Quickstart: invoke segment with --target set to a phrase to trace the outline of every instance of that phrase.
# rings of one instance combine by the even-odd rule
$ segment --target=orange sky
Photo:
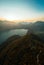
[[[8,20],[5,18],[0,18],[0,20],[5,20],[10,21],[19,22],[23,22],[21,21],[26,22],[31,22],[40,21],[44,21],[44,17],[40,17],[38,18],[29,19],[19,20]]]

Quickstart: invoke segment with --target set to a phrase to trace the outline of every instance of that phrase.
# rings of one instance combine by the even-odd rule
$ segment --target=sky
[[[31,19],[40,18],[44,19],[44,0],[0,0],[0,19],[14,20],[27,20]]]

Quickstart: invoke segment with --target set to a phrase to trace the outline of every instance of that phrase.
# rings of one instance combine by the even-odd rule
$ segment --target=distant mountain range
[[[39,32],[44,31],[44,22],[40,21],[38,21],[36,22],[35,23],[31,25],[32,30],[37,31],[35,32],[39,31],[37,32],[41,31]]]
[[[44,21],[37,21],[32,23],[30,22],[19,22],[19,23],[7,21],[5,20],[6,21],[1,21],[0,19],[0,32],[3,33],[1,32],[6,31],[16,29],[25,29],[29,30],[29,32],[35,33],[37,35],[44,41]]]
[[[20,28],[29,29],[33,31],[34,32],[44,32],[44,22],[42,21],[38,21],[33,23],[28,23],[27,25],[23,24],[22,23],[21,27],[18,28]]]
[[[8,39],[7,41],[4,43],[3,46],[1,46],[1,48],[0,48],[0,52],[2,52],[0,53],[0,65],[44,65],[44,42],[37,35],[33,34],[32,33],[28,34],[20,38],[20,37],[15,40],[15,37],[14,36]],[[11,42],[9,40],[11,40]],[[8,44],[6,44],[7,42]],[[6,45],[5,45],[6,44]]]
[[[8,30],[15,29],[32,29],[35,33],[35,31],[38,32],[40,31],[41,33],[41,31],[44,32],[44,21],[38,21],[34,23],[28,22],[22,22],[18,23],[6,21],[0,21],[0,31]]]
[[[15,27],[15,22],[5,21],[7,20],[3,21],[0,20],[0,31],[3,31],[13,29],[14,25]]]

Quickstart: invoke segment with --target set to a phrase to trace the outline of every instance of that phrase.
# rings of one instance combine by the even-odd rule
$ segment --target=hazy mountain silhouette
[[[15,38],[13,37],[12,39],[12,37],[8,39],[13,41],[9,42],[9,44],[5,46],[3,46],[3,47],[0,51],[1,51],[0,56],[0,63],[1,61],[0,65],[44,65],[44,43],[42,41],[37,35],[31,33],[29,34],[28,34],[18,39],[14,40],[11,40]],[[7,40],[5,43],[7,43],[9,41]]]
[[[15,23],[16,22],[12,22],[4,20],[5,21],[0,20],[0,31],[2,31],[14,29]]]
[[[40,21],[38,21],[34,23],[31,25],[31,27],[33,30],[34,31],[39,32],[43,31],[41,32],[44,32],[44,22]]]
[[[30,23],[28,22],[18,22],[20,23],[16,22],[18,23],[11,21],[13,22],[9,21],[3,20],[5,21],[0,20],[0,31],[10,30],[15,29],[23,29],[27,28],[26,25],[28,26]]]
[[[8,30],[15,29],[27,29],[32,28],[34,32],[37,31],[35,32],[40,31],[41,32],[42,31],[43,33],[44,29],[44,21],[38,21],[33,23],[27,22],[16,23],[18,24],[14,23],[16,22],[5,21],[1,21],[0,19],[0,31]]]

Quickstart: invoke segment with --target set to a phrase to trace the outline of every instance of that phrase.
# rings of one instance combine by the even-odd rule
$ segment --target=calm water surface
[[[11,30],[0,32],[0,44],[2,44],[5,40],[14,35],[21,35],[22,36],[26,34],[27,32],[27,30],[25,29],[14,29],[16,30]]]

